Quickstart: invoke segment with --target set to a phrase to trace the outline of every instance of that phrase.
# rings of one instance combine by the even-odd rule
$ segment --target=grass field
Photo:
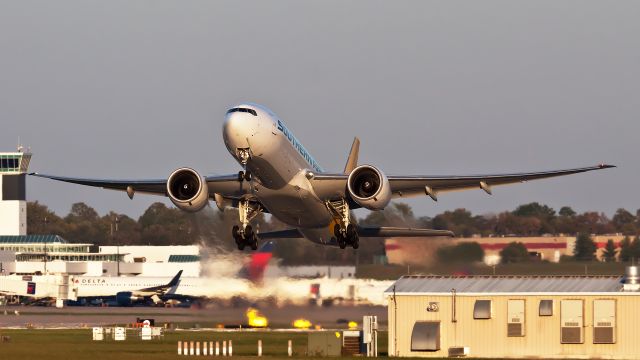
[[[307,345],[307,334],[300,332],[265,332],[261,331],[237,332],[203,331],[174,331],[166,332],[163,340],[141,341],[132,329],[128,332],[126,341],[92,341],[92,328],[85,329],[61,330],[26,330],[0,329],[0,336],[10,336],[10,342],[0,342],[0,359],[37,359],[41,360],[84,359],[98,360],[103,359],[116,359],[120,360],[149,358],[156,360],[186,358],[177,354],[177,341],[216,341],[233,340],[233,355],[237,358],[255,358],[257,354],[257,343],[260,338],[263,343],[263,356],[274,358],[287,358],[287,340],[292,340],[294,357],[308,359],[306,355]],[[379,353],[386,354],[387,349],[387,334],[384,332],[379,334]]]

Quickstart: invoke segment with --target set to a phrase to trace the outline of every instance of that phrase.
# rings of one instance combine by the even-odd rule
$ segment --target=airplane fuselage
[[[316,173],[322,173],[323,169],[279,118],[270,110],[255,104],[241,104],[242,108],[250,109],[254,112],[228,112],[223,127],[223,136],[226,147],[232,156],[243,166],[242,150],[248,150],[250,156],[246,161],[246,168],[252,175],[250,182],[250,195],[256,198],[270,213],[281,221],[298,229],[309,240],[325,244],[333,242],[331,226],[333,218],[325,203],[317,196],[309,179]]]

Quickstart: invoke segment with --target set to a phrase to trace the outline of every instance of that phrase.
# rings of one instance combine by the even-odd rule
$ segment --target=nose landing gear
[[[238,158],[243,166],[246,165],[251,156],[251,153],[250,148],[237,148],[237,150],[236,150]]]
[[[247,181],[251,181],[251,173],[247,171],[239,171],[238,176],[238,181],[240,182]]]

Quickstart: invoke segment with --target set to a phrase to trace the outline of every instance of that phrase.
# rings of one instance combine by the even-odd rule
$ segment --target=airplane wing
[[[454,233],[450,231],[446,230],[423,229],[413,228],[385,227],[362,227],[358,226],[358,236],[365,238],[381,237],[385,238],[390,237],[453,237]]]
[[[601,164],[596,166],[560,170],[536,172],[501,174],[473,175],[435,176],[388,176],[393,198],[407,197],[421,195],[427,195],[437,202],[437,194],[444,192],[474,189],[481,189],[490,194],[492,186],[512,184],[585,172],[616,167],[612,165]],[[348,174],[315,174],[313,180],[317,195],[329,197],[334,196],[340,191],[345,191]]]
[[[34,173],[30,173],[29,175],[65,182],[114,190],[126,191],[132,199],[134,193],[142,193],[167,196],[167,179],[128,180],[95,179],[66,177]],[[209,188],[209,193],[212,198],[217,194],[229,199],[236,199],[247,193],[249,187],[238,181],[238,174],[231,175],[211,176],[206,176],[205,179]]]

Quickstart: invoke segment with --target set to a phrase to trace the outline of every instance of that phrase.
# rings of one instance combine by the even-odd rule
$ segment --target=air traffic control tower
[[[32,153],[24,152],[20,145],[17,152],[0,152],[0,235],[27,235],[26,176]]]

